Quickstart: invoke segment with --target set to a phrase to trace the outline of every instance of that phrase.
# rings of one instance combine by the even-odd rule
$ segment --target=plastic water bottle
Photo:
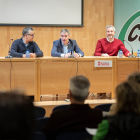
[[[137,53],[137,57],[140,57],[140,50],[138,50]]]
[[[30,58],[30,53],[28,49],[26,52],[26,58]]]
[[[119,58],[122,58],[123,57],[123,53],[121,49],[119,52]]]

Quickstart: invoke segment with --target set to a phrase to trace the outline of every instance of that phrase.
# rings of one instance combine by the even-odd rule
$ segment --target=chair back
[[[45,117],[43,118],[39,118],[34,120],[35,125],[34,130],[36,132],[41,132],[42,128],[47,124],[49,117]]]
[[[44,108],[43,107],[39,107],[35,106],[34,109],[34,113],[35,119],[44,117],[46,112]]]
[[[44,134],[40,132],[34,132],[33,136],[33,140],[47,140],[45,134]]]
[[[56,140],[78,140],[87,139],[91,139],[93,136],[89,134],[86,130],[82,131],[70,132],[67,132],[59,134]]]
[[[61,105],[54,107],[52,111],[53,112],[57,110],[67,108],[69,106],[67,105]]]
[[[109,111],[112,104],[100,104],[102,105],[98,105],[93,108],[98,108],[102,110],[103,111],[109,112],[107,111]]]

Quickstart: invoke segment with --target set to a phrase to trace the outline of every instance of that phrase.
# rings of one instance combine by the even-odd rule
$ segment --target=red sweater
[[[94,55],[95,56],[101,56],[102,53],[106,53],[110,56],[117,56],[119,50],[122,50],[124,55],[127,56],[128,56],[129,51],[127,50],[121,40],[117,39],[114,38],[114,41],[110,43],[111,42],[108,42],[106,38],[104,38],[99,40],[98,40],[96,48]]]

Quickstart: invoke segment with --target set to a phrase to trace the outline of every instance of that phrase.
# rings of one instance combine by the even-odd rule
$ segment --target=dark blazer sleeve
[[[40,49],[38,45],[34,42],[34,51],[37,57],[43,57],[43,53]]]
[[[51,56],[56,57],[60,57],[61,53],[62,55],[61,51],[61,47],[59,43],[59,40],[57,40],[53,42],[53,47],[51,52]]]
[[[15,40],[12,44],[10,52],[10,55],[14,57],[22,57],[23,55],[23,53],[19,53],[18,50],[18,44],[19,46],[18,40]]]
[[[76,40],[74,40],[74,51],[79,54],[81,54],[81,58],[82,57],[84,56],[84,52],[80,49],[76,42]]]

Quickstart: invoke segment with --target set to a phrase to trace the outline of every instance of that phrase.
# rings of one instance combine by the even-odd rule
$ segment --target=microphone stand
[[[11,40],[12,40],[14,39],[10,39],[9,49],[8,54],[5,58],[13,58],[13,56],[10,56],[10,48]]]
[[[133,55],[133,49],[132,51],[132,55],[128,56],[130,58],[135,58],[137,56]]]
[[[72,55],[71,55],[69,56],[67,57],[69,58],[76,58]]]
[[[72,48],[71,51],[71,55],[67,57],[70,58],[75,58],[72,54]]]
[[[126,41],[131,47],[132,51],[132,55],[128,56],[130,58],[135,58],[137,56],[133,55],[133,49],[131,45],[125,40],[122,41]]]
[[[130,58],[136,58],[135,54],[134,56],[132,52],[132,55],[128,56]]]

